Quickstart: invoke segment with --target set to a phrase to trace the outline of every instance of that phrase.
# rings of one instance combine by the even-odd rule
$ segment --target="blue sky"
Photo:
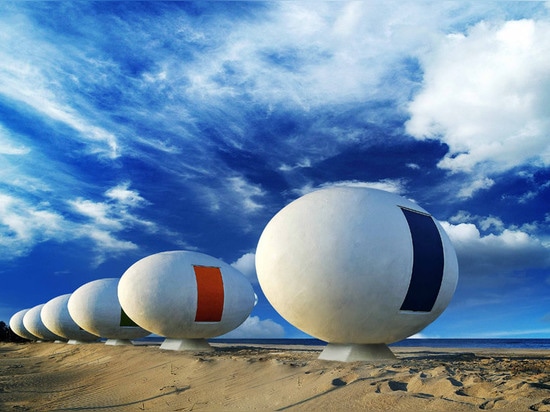
[[[279,317],[265,299],[255,279],[254,250],[264,226],[277,211],[301,195],[322,187],[344,184],[382,188],[416,201],[441,222],[456,247],[461,274],[455,297],[443,315],[420,334],[429,337],[550,337],[550,5],[544,2],[436,2],[425,1],[285,2],[4,2],[0,3],[0,320],[7,321],[17,311],[38,305],[96,279],[120,276],[133,262],[155,252],[178,249],[201,251],[235,265],[253,282],[260,301],[238,334],[249,337],[294,337],[305,336]]]

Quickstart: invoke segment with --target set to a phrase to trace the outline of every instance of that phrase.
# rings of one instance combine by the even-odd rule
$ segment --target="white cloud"
[[[488,230],[492,227],[499,232],[502,232],[505,228],[503,221],[499,218],[498,217],[490,216],[491,217],[487,217],[480,220],[480,227],[483,231],[487,231]]]
[[[111,217],[112,213],[111,208],[108,204],[100,202],[95,202],[85,199],[79,198],[68,202],[76,212],[91,219],[94,224],[110,228],[114,230],[119,230],[123,227],[121,222],[115,217]]]
[[[28,71],[29,70],[18,71],[20,63],[11,59],[0,65],[0,72],[6,76],[0,76],[0,93],[14,100],[27,105],[49,119],[63,123],[78,132],[73,138],[89,143],[89,152],[93,154],[105,155],[111,158],[119,157],[119,149],[116,136],[101,127],[94,125],[79,114],[68,103],[60,101],[53,90],[48,90],[48,79],[36,70]]]
[[[485,172],[501,172],[526,163],[542,166],[550,165],[550,69],[550,25],[548,21],[522,20],[493,24],[482,22],[474,26],[465,34],[451,34],[443,38],[421,57],[424,74],[423,89],[414,98],[409,107],[411,117],[406,126],[407,132],[419,139],[431,138],[440,140],[449,146],[450,151],[439,163],[440,167],[454,171],[471,172],[482,164]],[[476,189],[490,187],[489,181],[480,180]],[[464,192],[465,198],[472,194]]]
[[[234,170],[221,170],[209,172],[216,174],[219,179],[213,178],[209,178],[207,183],[200,181],[192,184],[191,188],[212,213],[222,213],[228,219],[233,220],[235,224],[240,224],[242,230],[247,231],[254,229],[249,218],[252,215],[261,212],[264,208],[262,201],[266,193],[260,185],[250,182],[243,175],[236,176]],[[229,173],[233,176],[230,177],[222,176]]]
[[[97,265],[102,262],[109,256],[131,250],[136,250],[138,246],[133,242],[119,238],[119,233],[131,227],[140,226],[151,232],[157,231],[157,227],[154,223],[141,219],[134,214],[132,209],[148,202],[135,191],[128,189],[129,183],[123,183],[105,192],[106,202],[96,202],[86,199],[78,198],[67,202],[79,218],[57,212],[51,204],[44,202],[37,204],[32,203],[22,198],[0,193],[0,260],[8,260],[26,255],[38,244],[51,240],[59,242],[66,242],[81,239],[88,239],[93,243],[96,254],[94,260]],[[81,217],[87,218],[83,223]]]
[[[130,182],[124,182],[106,191],[104,195],[108,200],[104,202],[96,202],[86,199],[78,198],[68,202],[74,211],[90,219],[94,225],[110,231],[119,231],[130,226],[142,226],[151,231],[157,230],[156,225],[152,222],[138,218],[130,210],[149,204],[137,191],[128,189]]]
[[[294,190],[295,193],[301,196],[314,191],[317,190],[330,187],[349,187],[370,188],[382,190],[397,194],[402,194],[405,190],[405,182],[401,179],[383,179],[376,182],[370,182],[354,180],[332,182],[328,182],[315,187],[308,185],[302,187],[302,188]]]
[[[270,319],[260,320],[259,316],[249,316],[239,327],[228,333],[219,337],[226,338],[279,338],[284,337],[285,333],[283,326]]]
[[[224,39],[218,39],[219,43],[211,45],[211,52],[203,55],[192,64],[184,63],[190,84],[185,91],[203,102],[215,100],[234,99],[244,93],[250,94],[255,101],[273,105],[293,106],[307,111],[323,105],[377,98],[397,97],[396,93],[405,92],[406,87],[395,87],[396,81],[408,85],[408,80],[394,77],[392,91],[380,85],[389,65],[397,67],[402,56],[421,46],[445,22],[447,14],[461,15],[466,9],[458,10],[455,6],[431,4],[429,14],[420,2],[388,2],[372,4],[365,2],[282,2],[273,4],[273,8],[262,17],[233,27]]]
[[[7,260],[27,254],[36,244],[52,239],[63,240],[67,238],[67,233],[63,230],[65,221],[62,216],[52,211],[48,210],[48,205],[32,205],[21,199],[0,193],[0,259]]]
[[[71,138],[88,145],[87,149],[88,153],[111,158],[119,157],[120,148],[117,137],[103,126],[98,125],[97,118],[87,117],[83,113],[88,105],[85,98],[81,99],[75,93],[69,97],[63,87],[74,82],[74,76],[66,74],[67,66],[73,65],[68,61],[72,58],[86,60],[86,56],[81,56],[78,48],[70,49],[51,43],[37,31],[28,28],[33,26],[21,12],[7,17],[8,21],[2,19],[2,25],[6,27],[2,34],[2,47],[0,47],[0,94],[18,104],[23,104],[44,118],[46,122],[58,122],[77,132],[70,134]],[[67,78],[67,84],[59,79]]]
[[[482,224],[487,230],[496,223],[500,232],[496,234],[491,233],[483,235],[474,223],[466,223],[452,224],[448,222],[440,222],[448,234],[457,252],[460,273],[467,276],[488,276],[508,274],[529,269],[550,267],[550,244],[546,243],[540,239],[516,228],[503,228],[500,222],[489,219]]]
[[[138,247],[135,243],[128,241],[118,239],[109,231],[90,225],[84,225],[79,228],[80,236],[91,239],[95,244],[95,249],[96,253],[93,260],[95,265],[97,266],[105,261],[105,259],[109,256],[117,255],[123,252],[137,249]]]
[[[475,192],[492,187],[495,183],[494,180],[486,177],[480,177],[482,178],[475,179],[471,181],[465,182],[460,190],[459,189],[458,196],[460,198],[471,198]]]
[[[0,123],[0,155],[11,155],[16,156],[25,155],[29,153],[31,149],[20,143],[13,142],[18,139],[14,136]]]
[[[300,160],[299,160],[293,165],[289,165],[285,163],[281,165],[278,169],[279,170],[283,172],[287,172],[292,171],[296,169],[306,168],[310,168],[312,166],[312,162],[310,158],[304,158]]]
[[[253,212],[263,208],[262,204],[258,203],[257,198],[264,196],[265,193],[260,186],[251,183],[241,176],[236,176],[227,178],[228,185],[234,194],[234,198],[243,206],[246,211]]]
[[[258,282],[255,264],[255,254],[251,252],[245,254],[235,261],[231,265],[244,274],[247,279],[253,284],[257,284]]]
[[[128,251],[138,249],[137,245],[130,241],[119,239],[117,233],[129,228],[140,226],[151,232],[157,231],[157,227],[154,223],[141,219],[134,214],[133,209],[141,207],[148,203],[137,191],[129,189],[130,183],[124,182],[107,190],[104,194],[106,201],[102,202],[96,202],[86,199],[78,198],[68,202],[76,213],[87,218],[90,221],[79,225],[75,231],[75,236],[90,239],[94,244],[95,256],[93,262],[97,265],[101,264],[107,257]]]
[[[419,332],[407,338],[408,339],[432,339],[437,338],[436,336],[426,335],[426,334],[422,332]]]
[[[483,333],[477,334],[477,333],[470,336],[474,338],[478,337],[483,338],[506,338],[523,337],[527,337],[531,338],[535,336],[541,335],[541,337],[546,337],[550,332],[550,328],[535,328],[529,329],[515,330],[511,329],[499,331],[484,331]]]
[[[137,191],[129,189],[130,183],[128,182],[124,182],[106,191],[105,194],[106,197],[113,200],[122,205],[129,207],[140,207],[148,203]]]

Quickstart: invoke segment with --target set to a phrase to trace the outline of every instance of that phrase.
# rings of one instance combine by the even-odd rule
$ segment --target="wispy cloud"
[[[153,222],[139,218],[135,213],[135,209],[147,202],[137,192],[129,189],[129,183],[126,182],[105,191],[106,202],[95,202],[88,199],[79,198],[68,201],[73,213],[59,214],[51,204],[44,202],[35,205],[24,199],[0,193],[0,258],[7,260],[23,256],[30,252],[35,245],[51,240],[62,243],[82,239],[89,239],[95,246],[95,255],[93,259],[96,264],[103,262],[106,257],[139,248],[134,242],[118,238],[122,232],[137,226],[145,228],[148,232],[155,232],[158,228]]]
[[[463,184],[461,189],[458,192],[458,197],[463,199],[471,198],[477,191],[482,190],[488,189],[494,185],[494,180],[486,177],[482,177],[480,178],[476,178]]]
[[[515,329],[496,331],[486,331],[482,333],[475,333],[468,336],[476,339],[476,337],[483,338],[503,338],[526,337],[532,337],[536,336],[545,337],[550,333],[550,328],[535,328],[531,329],[521,329],[517,330]]]
[[[18,156],[27,155],[32,150],[29,148],[17,141],[18,136],[15,136],[0,123],[0,156],[5,155]]]
[[[354,180],[346,181],[326,182],[315,187],[307,185],[293,192],[301,196],[316,190],[324,188],[341,186],[350,187],[370,188],[382,190],[398,194],[402,194],[405,190],[406,184],[403,179],[381,179],[383,180],[373,182]]]
[[[11,100],[18,105],[25,105],[30,110],[42,117],[52,125],[56,122],[73,130],[72,139],[89,144],[88,151],[92,154],[104,155],[110,158],[115,158],[120,154],[116,136],[92,120],[82,115],[82,111],[72,105],[76,102],[71,102],[65,99],[67,94],[63,87],[69,86],[53,82],[53,78],[60,79],[58,75],[59,67],[72,57],[64,55],[57,49],[39,36],[35,37],[25,28],[25,24],[15,24],[11,23],[3,35],[4,47],[0,48],[0,94]],[[18,52],[23,49],[20,43],[25,38],[32,53],[24,54]],[[76,58],[80,56],[71,56]]]
[[[35,206],[21,199],[0,193],[0,258],[4,260],[8,260],[25,255],[37,244],[52,239],[58,239],[65,240],[69,234],[63,230],[65,221],[62,216],[49,209],[49,205],[45,204]]]

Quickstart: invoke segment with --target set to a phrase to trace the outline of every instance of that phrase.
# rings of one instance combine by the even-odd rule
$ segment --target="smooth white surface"
[[[260,286],[272,306],[289,322],[306,333],[328,342],[341,343],[391,343],[417,333],[439,316],[450,302],[458,281],[458,266],[453,246],[441,226],[436,222],[442,240],[445,263],[441,288],[433,309],[429,312],[405,312],[400,310],[410,283],[413,260],[412,238],[408,224],[400,206],[425,213],[426,211],[414,203],[395,194],[373,189],[345,187],[332,187],[307,194],[288,205],[273,217],[262,233],[256,251],[256,267]]]
[[[147,336],[150,332],[140,327],[134,327],[120,326],[121,316],[121,307],[117,295],[118,278],[107,278],[90,282],[83,285],[73,292],[68,301],[68,308],[70,315],[79,326],[90,333],[108,339],[135,339]]]
[[[41,316],[41,311],[45,304],[41,304],[29,309],[23,318],[23,323],[26,329],[31,333],[41,339],[49,341],[64,340],[64,338],[54,333],[47,328],[42,321]]]
[[[225,262],[205,254],[187,251],[172,251],[151,255],[140,260],[131,266],[120,279],[118,290],[120,302],[126,313],[139,325],[161,336],[177,339],[194,338],[207,338],[224,334],[236,328],[248,317],[254,306],[255,296],[251,285],[242,273]],[[224,301],[221,322],[195,322],[197,307],[197,285],[193,265],[216,267],[220,267],[224,290]]]
[[[28,331],[25,327],[23,323],[23,319],[25,315],[29,309],[24,309],[19,311],[13,315],[10,319],[9,324],[11,330],[19,336],[25,339],[34,340],[40,339]]]
[[[45,326],[54,333],[67,339],[82,342],[99,340],[99,337],[81,329],[77,323],[71,318],[68,308],[68,302],[71,294],[65,294],[52,299],[45,304],[41,311],[41,319]]]
[[[387,360],[396,359],[396,357],[386,344],[345,344],[329,343],[321,353],[317,359],[323,360],[338,361],[344,362],[365,361]]]

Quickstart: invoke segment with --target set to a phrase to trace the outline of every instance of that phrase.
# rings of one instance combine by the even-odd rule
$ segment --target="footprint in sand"
[[[380,383],[375,390],[376,393],[383,393],[399,391],[403,391],[407,392],[408,391],[407,386],[409,385],[405,382],[391,380]]]
[[[542,411],[550,411],[550,398],[546,398],[540,402],[529,407],[530,410],[541,412]]]
[[[333,379],[331,383],[335,387],[344,386],[353,382],[357,380],[359,376],[355,373],[351,373],[347,375],[345,375],[345,376]]]
[[[499,402],[503,403],[507,402],[503,399],[505,398],[499,397],[501,398],[497,398],[489,400],[483,403],[479,406],[480,409],[485,410],[493,409],[497,404]]]

